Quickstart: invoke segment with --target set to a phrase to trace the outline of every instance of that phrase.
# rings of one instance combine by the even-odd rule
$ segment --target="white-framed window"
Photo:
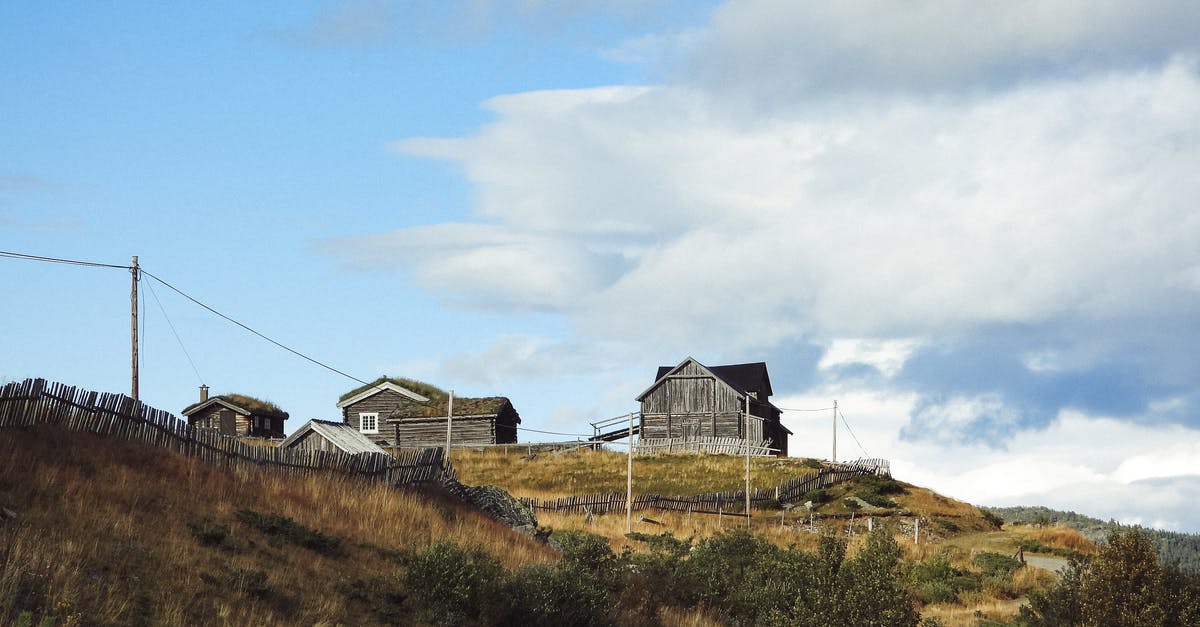
[[[366,434],[379,434],[378,415],[377,411],[372,413],[360,413],[360,432]]]

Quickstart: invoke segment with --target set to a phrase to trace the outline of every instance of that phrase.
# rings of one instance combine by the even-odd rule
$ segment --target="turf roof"
[[[431,384],[413,379],[398,377],[381,376],[370,383],[359,386],[339,397],[339,403],[367,390],[375,387],[385,382],[389,382],[421,395],[433,401],[443,400],[449,397],[447,392]]]
[[[194,403],[183,410],[185,414],[194,408],[204,403],[217,399],[222,399],[234,405],[246,409],[255,414],[267,416],[277,416],[288,417],[288,414],[274,403],[247,395],[239,394],[227,394],[211,397],[206,401]]]

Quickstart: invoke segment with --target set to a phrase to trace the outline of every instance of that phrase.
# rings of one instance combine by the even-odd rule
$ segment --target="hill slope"
[[[1070,511],[1055,510],[1042,506],[989,507],[984,509],[998,516],[1008,523],[1049,525],[1056,524],[1075,529],[1090,539],[1097,542],[1104,540],[1111,532],[1122,526],[1112,520],[1107,522]],[[1165,564],[1176,564],[1183,570],[1194,573],[1200,573],[1200,535],[1141,528],[1151,539],[1157,549],[1160,561]]]
[[[0,516],[0,624],[15,624],[23,610],[34,618],[53,616],[59,624],[364,624],[386,622],[396,607],[397,575],[406,557],[440,539],[481,548],[509,568],[554,561],[556,555],[546,547],[444,497],[356,483],[335,476],[289,477],[275,473],[229,472],[160,448],[48,427],[0,430],[0,506],[9,511]]]

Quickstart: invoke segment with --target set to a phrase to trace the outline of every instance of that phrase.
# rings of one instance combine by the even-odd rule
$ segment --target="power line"
[[[175,337],[182,351],[187,359],[202,386],[204,383],[203,379],[189,353],[183,343],[177,331],[166,312],[161,302],[153,288],[151,282],[147,282],[146,284],[150,292],[157,304],[168,325]]]
[[[4,257],[17,259],[82,266],[121,269],[130,270],[133,266],[125,265],[110,264],[95,262],[33,255],[8,251],[0,251],[0,257]]]
[[[842,420],[842,422],[860,449],[866,457],[870,457],[870,455],[861,444],[851,428],[850,427],[843,413],[839,408],[838,412]]]
[[[275,340],[215,309],[191,296],[146,270],[142,268],[141,272],[197,305],[220,317],[269,342],[274,345],[323,368],[365,385],[371,385],[370,382],[365,381],[300,352]]]

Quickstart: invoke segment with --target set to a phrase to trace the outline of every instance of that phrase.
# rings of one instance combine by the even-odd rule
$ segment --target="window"
[[[378,423],[378,413],[360,413],[360,432],[366,434],[379,434]]]

